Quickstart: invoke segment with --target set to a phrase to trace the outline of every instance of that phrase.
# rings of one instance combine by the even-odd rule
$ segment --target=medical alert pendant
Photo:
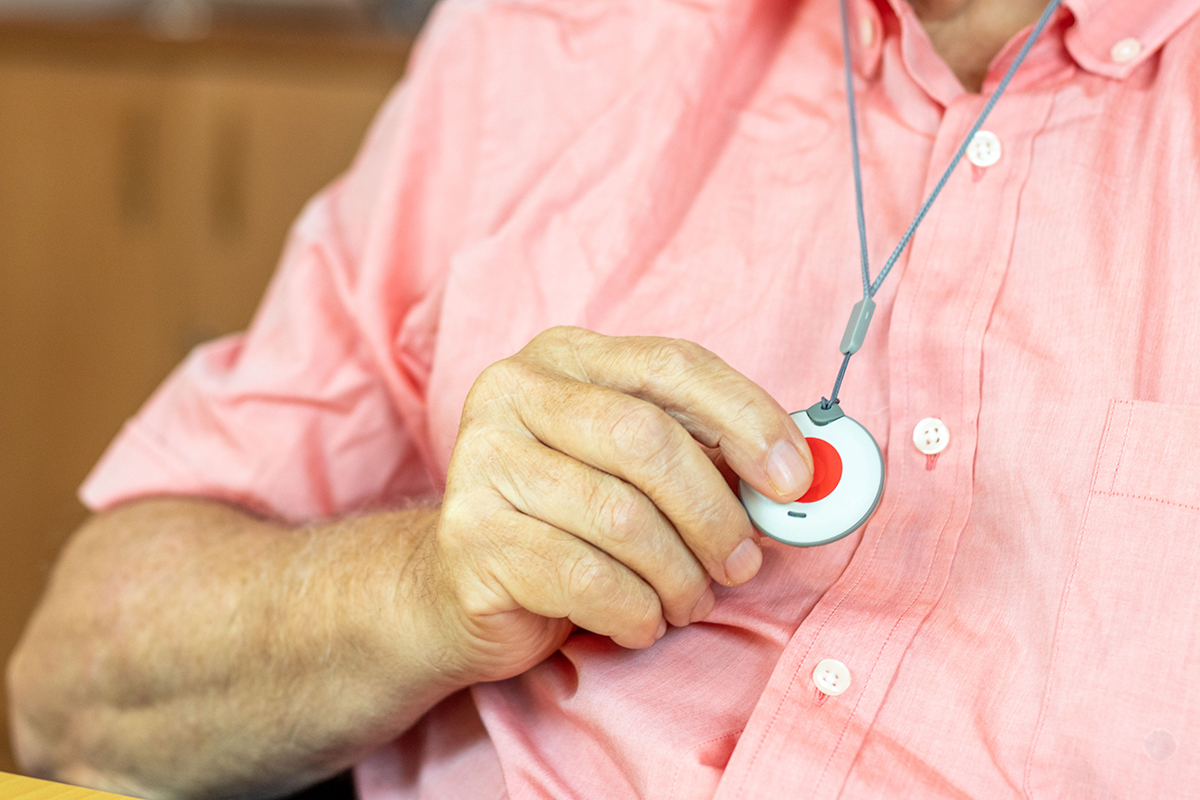
[[[831,543],[857,530],[875,510],[881,496],[884,480],[882,455],[875,440],[863,426],[843,414],[838,406],[838,394],[850,359],[861,347],[875,309],[874,297],[980,129],[991,110],[1062,1],[1051,0],[959,148],[874,281],[870,280],[849,41],[847,1],[839,0],[846,85],[863,289],[863,297],[854,307],[839,347],[844,357],[829,399],[791,415],[808,441],[814,460],[814,477],[811,489],[795,503],[779,504],[767,499],[743,481],[739,485],[740,498],[756,528],[770,537],[790,545],[809,546]],[[930,428],[928,447],[944,447],[946,440]]]
[[[743,481],[738,484],[741,500],[755,526],[766,535],[783,543],[796,546],[813,546],[831,543],[848,535],[863,525],[875,509],[881,496],[884,482],[884,466],[880,449],[871,434],[860,423],[845,415],[836,404],[824,409],[819,401],[811,408],[791,414],[808,443],[814,459],[814,475],[812,485],[806,494],[794,503],[780,504],[768,499]]]

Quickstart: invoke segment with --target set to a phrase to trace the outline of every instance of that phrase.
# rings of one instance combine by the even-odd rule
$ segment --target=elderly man
[[[738,501],[732,475],[777,502],[797,500],[813,483],[814,453],[787,414],[829,394],[848,311],[863,296],[838,4],[832,0],[449,0],[436,12],[408,78],[383,111],[353,169],[305,210],[251,330],[194,352],[123,431],[82,489],[95,514],[70,543],[9,671],[19,756],[32,771],[147,797],[280,795],[353,765],[362,798],[1190,797],[1200,785],[1200,472],[1193,463],[1200,444],[1200,93],[1200,0],[1066,0],[1053,14],[979,133],[967,134],[1045,6],[1043,0],[850,0],[849,34],[869,256],[879,266],[962,145],[967,150],[878,294],[873,327],[846,374],[840,405],[879,440],[888,477],[879,506],[866,526],[827,546],[797,549],[760,537]]]

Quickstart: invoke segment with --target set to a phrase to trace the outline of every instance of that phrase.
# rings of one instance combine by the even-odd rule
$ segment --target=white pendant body
[[[884,482],[884,465],[880,449],[871,434],[858,422],[844,415],[836,406],[828,410],[820,409],[819,403],[811,408],[790,414],[813,449],[815,465],[814,488],[800,502],[781,504],[768,499],[743,481],[738,482],[740,498],[755,526],[766,535],[783,543],[796,546],[815,546],[831,543],[848,535],[863,525],[875,509],[881,496]]]

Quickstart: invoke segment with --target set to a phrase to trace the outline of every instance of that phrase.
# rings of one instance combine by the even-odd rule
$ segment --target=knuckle
[[[654,557],[656,568],[650,578],[653,586],[665,607],[677,612],[689,612],[708,586],[708,577],[706,571],[694,553],[690,554],[684,551],[678,551],[673,548],[662,548]]]
[[[484,368],[475,381],[473,388],[482,387],[486,387],[498,383],[504,383],[506,376],[512,368],[513,358],[506,358],[491,364]]]
[[[706,535],[702,537],[694,537],[690,544],[693,551],[704,562],[711,565],[722,564],[731,550],[745,536],[750,523],[740,503],[730,494],[715,498],[698,498],[693,509],[697,520],[701,520]]]
[[[567,567],[566,578],[566,585],[570,594],[575,597],[590,596],[608,597],[617,594],[617,581],[610,566],[594,554],[589,552],[575,557]]]
[[[709,351],[696,343],[685,339],[663,339],[652,351],[652,360],[656,363],[664,366],[670,373],[675,375],[686,374],[711,364],[717,357]]]
[[[626,626],[626,632],[639,632],[643,634],[652,633],[657,627],[658,621],[662,616],[662,607],[658,597],[654,592],[649,591],[642,593],[629,593],[622,597],[614,616],[623,621]]]
[[[530,370],[526,361],[518,356],[512,356],[493,363],[485,368],[477,379],[473,388],[509,390],[515,385],[519,385],[522,380],[529,377]]]
[[[447,471],[445,496],[464,499],[468,498],[477,503],[485,493],[503,493],[503,489],[509,485],[508,480],[515,467],[512,462],[521,458],[513,447],[504,446],[512,439],[493,425],[481,420],[478,424],[462,423],[456,438]]]
[[[759,404],[753,399],[747,399],[731,416],[731,424],[740,428],[762,422],[766,415],[763,414]]]
[[[585,334],[585,330],[576,326],[564,325],[557,325],[547,329],[543,333],[548,339],[557,343],[569,343],[577,340],[580,336]]]
[[[624,404],[611,415],[605,432],[607,439],[615,449],[617,458],[623,461],[627,459],[652,464],[669,461],[678,446],[677,424],[662,410],[648,404],[632,401]]]
[[[616,487],[605,487],[594,494],[593,511],[595,526],[604,536],[606,545],[619,549],[628,545],[638,538],[645,527],[647,513],[646,502],[636,490],[623,485]]]
[[[498,427],[493,420],[477,410],[469,420],[465,408],[463,418],[457,433],[450,463],[455,467],[460,467],[466,463],[470,463],[472,470],[477,469],[495,454],[498,435],[503,429]]]
[[[479,424],[484,420],[513,413],[521,398],[528,397],[546,383],[548,375],[535,361],[516,355],[496,362],[485,368],[476,379],[466,397],[460,423],[460,430]]]
[[[716,490],[706,490],[692,491],[688,493],[690,521],[705,534],[705,538],[715,541],[719,540],[723,531],[732,523],[746,517],[746,513],[734,490],[727,485],[714,466],[713,468]]]
[[[689,612],[699,600],[709,585],[706,576],[700,568],[685,570],[677,570],[667,577],[657,589],[663,603],[666,607],[685,613]]]
[[[548,328],[537,334],[521,351],[520,355],[537,358],[546,353],[572,347],[580,338],[583,333],[582,329],[572,326],[561,325]]]
[[[486,367],[476,378],[469,391],[464,404],[461,426],[465,426],[475,421],[482,411],[490,406],[496,399],[507,396],[517,382],[514,362],[511,358],[496,362]]]
[[[728,430],[736,431],[751,444],[760,449],[765,449],[778,438],[787,437],[789,433],[787,420],[784,412],[777,413],[775,409],[758,397],[748,397],[729,417]]]

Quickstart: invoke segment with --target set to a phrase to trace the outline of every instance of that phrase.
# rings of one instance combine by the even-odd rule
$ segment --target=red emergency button
[[[814,469],[813,480],[809,490],[796,502],[803,503],[812,503],[825,498],[836,489],[842,477],[843,467],[841,458],[836,449],[829,443],[819,438],[808,437],[806,439],[813,457]]]

